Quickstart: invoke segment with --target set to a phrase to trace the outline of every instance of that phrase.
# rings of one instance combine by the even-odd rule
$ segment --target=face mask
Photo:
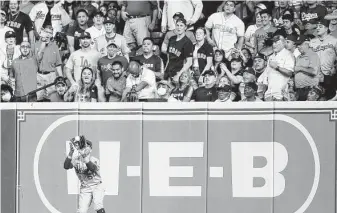
[[[9,102],[11,98],[11,94],[7,92],[7,93],[2,96],[2,100],[5,102]]]
[[[162,96],[166,94],[166,89],[162,87],[158,89],[158,95]]]

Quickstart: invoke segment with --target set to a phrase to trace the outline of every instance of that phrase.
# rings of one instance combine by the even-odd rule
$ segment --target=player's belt
[[[52,73],[52,71],[38,71],[39,74],[46,75]]]
[[[134,16],[130,15],[128,16],[130,19],[139,18],[150,16],[151,15],[140,15]]]

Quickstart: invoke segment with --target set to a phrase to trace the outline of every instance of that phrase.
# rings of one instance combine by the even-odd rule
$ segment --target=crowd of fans
[[[23,1],[12,0],[1,2],[0,19],[0,50],[1,102],[170,102],[239,102],[284,101],[332,101],[337,100],[336,60],[337,56],[337,2],[293,0],[287,1],[212,1],[190,0],[113,1],[101,0],[85,1],[65,0]]]

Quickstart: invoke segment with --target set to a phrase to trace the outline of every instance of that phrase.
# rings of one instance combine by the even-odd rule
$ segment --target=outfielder
[[[103,200],[105,191],[102,185],[102,180],[100,175],[100,171],[99,160],[92,156],[91,157],[92,145],[92,141],[86,140],[84,136],[77,136],[71,140],[70,145],[70,150],[68,155],[64,163],[64,169],[68,170],[74,168],[77,175],[81,183],[79,196],[78,203],[78,208],[77,213],[86,213],[91,203],[93,202],[95,210],[99,213],[105,213],[103,206]]]

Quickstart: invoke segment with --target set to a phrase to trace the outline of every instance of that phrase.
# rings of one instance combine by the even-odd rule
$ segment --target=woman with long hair
[[[106,102],[105,98],[104,91],[103,87],[100,85],[99,81],[95,81],[95,78],[94,73],[92,69],[88,67],[86,67],[82,69],[81,75],[81,79],[78,83],[78,87],[72,87],[68,90],[64,96],[65,101],[70,102]]]
[[[185,102],[189,102],[193,93],[194,89],[193,88],[190,84],[191,79],[192,81],[192,75],[191,77],[190,71],[185,71],[180,75],[178,84],[175,89],[171,92],[171,97],[177,99],[178,101]]]
[[[194,45],[193,50],[193,67],[198,67],[197,72],[198,73],[194,73],[195,78],[198,78],[205,71],[210,69],[212,65],[213,55],[213,48],[206,40],[206,29],[202,27],[196,28],[195,35],[197,43]]]

